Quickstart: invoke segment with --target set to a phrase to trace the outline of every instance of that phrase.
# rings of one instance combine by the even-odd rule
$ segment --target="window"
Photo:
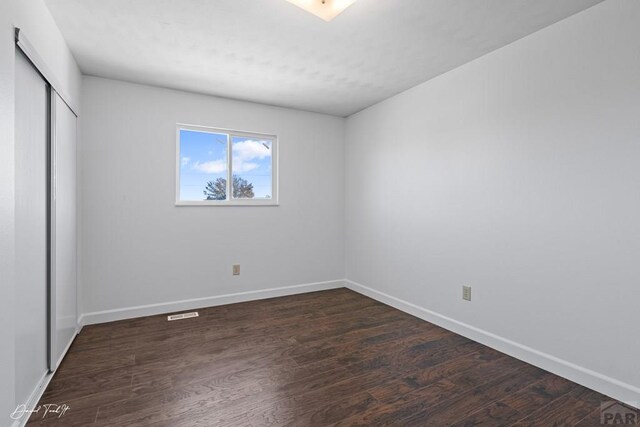
[[[277,205],[277,140],[275,136],[186,125],[177,125],[177,168],[176,205],[226,206],[231,205]]]

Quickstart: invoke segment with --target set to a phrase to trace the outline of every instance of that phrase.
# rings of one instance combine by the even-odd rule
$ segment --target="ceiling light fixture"
[[[344,11],[346,8],[353,4],[357,0],[286,0],[299,7],[328,22]]]

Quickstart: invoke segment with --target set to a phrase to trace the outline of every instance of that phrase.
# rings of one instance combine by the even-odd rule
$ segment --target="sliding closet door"
[[[48,371],[48,309],[47,305],[48,259],[48,205],[49,189],[48,170],[49,122],[49,89],[47,83],[20,52],[16,52],[15,65],[15,135],[16,263],[16,281],[15,304],[17,317],[15,321],[15,353],[16,403],[25,403]]]
[[[52,217],[52,240],[51,327],[51,370],[55,369],[76,334],[77,318],[76,243],[76,120],[75,115],[56,92],[52,90],[51,118],[52,122]]]

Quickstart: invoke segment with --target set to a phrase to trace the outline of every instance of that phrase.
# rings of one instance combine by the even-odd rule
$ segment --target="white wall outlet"
[[[240,265],[238,264],[234,265],[233,266],[233,275],[235,276],[240,275]]]
[[[463,288],[462,299],[467,301],[471,301],[471,288],[472,287],[463,285]]]

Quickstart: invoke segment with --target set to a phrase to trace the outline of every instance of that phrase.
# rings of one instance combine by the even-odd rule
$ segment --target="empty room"
[[[640,0],[0,0],[0,427],[47,426],[569,426],[640,425]]]

